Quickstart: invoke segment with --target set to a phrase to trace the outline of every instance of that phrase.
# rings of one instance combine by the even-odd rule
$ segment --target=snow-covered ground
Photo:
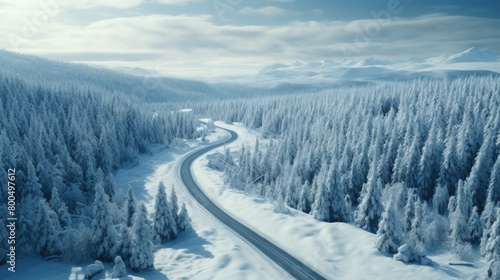
[[[428,256],[436,263],[432,266],[406,265],[400,262],[393,261],[390,256],[382,254],[374,246],[376,236],[349,224],[339,223],[325,223],[317,221],[310,216],[290,208],[290,214],[281,214],[274,211],[275,205],[260,198],[250,196],[242,192],[224,185],[222,173],[213,170],[207,167],[208,160],[205,156],[195,161],[192,168],[195,178],[208,195],[229,213],[239,220],[260,233],[297,257],[333,279],[480,279],[484,279],[486,274],[485,264],[481,262],[476,263],[475,267],[459,266],[450,266],[449,262],[461,262],[451,254]],[[238,150],[243,144],[248,148],[252,149],[258,134],[239,125],[229,125],[216,121],[216,125],[236,131],[239,135],[238,140],[227,146],[233,151]],[[216,152],[223,152],[222,147],[217,150],[210,152],[207,156]],[[265,279],[276,279],[266,275]]]
[[[269,260],[206,212],[187,194],[178,176],[178,168],[185,155],[199,147],[228,137],[227,133],[219,131],[208,136],[205,143],[198,140],[180,141],[180,145],[174,149],[163,149],[159,147],[152,147],[153,155],[142,155],[138,165],[127,169],[122,169],[115,174],[116,183],[125,193],[130,183],[137,199],[145,203],[149,214],[153,212],[158,183],[163,180],[169,195],[171,186],[175,184],[179,203],[185,202],[195,230],[180,236],[173,242],[166,243],[162,246],[156,248],[155,255],[155,271],[140,273],[134,273],[129,270],[129,279],[260,279],[288,279],[288,275]],[[56,262],[47,262],[38,257],[19,261],[16,267],[16,273],[9,272],[5,269],[0,270],[0,279],[83,279],[83,268],[94,261],[78,265]],[[108,273],[112,272],[113,264],[105,262],[105,268]],[[102,273],[92,279],[104,279],[106,274]]]

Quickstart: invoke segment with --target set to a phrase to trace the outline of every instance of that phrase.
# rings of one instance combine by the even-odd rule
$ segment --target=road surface
[[[223,142],[206,147],[193,153],[183,160],[180,167],[180,176],[188,191],[197,202],[216,218],[230,228],[236,233],[264,254],[296,279],[328,279],[323,276],[283,250],[257,233],[236,220],[229,215],[208,198],[206,194],[202,191],[193,178],[191,171],[191,166],[194,160],[209,151],[234,141],[239,137],[233,130],[222,129],[230,133],[231,138]]]

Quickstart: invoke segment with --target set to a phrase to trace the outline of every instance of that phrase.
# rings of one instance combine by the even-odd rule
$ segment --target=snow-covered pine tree
[[[417,196],[415,192],[415,189],[412,188],[407,190],[407,198],[404,213],[403,231],[405,234],[409,234],[411,232],[411,228],[413,220],[415,216],[415,204],[417,200]]]
[[[423,248],[425,241],[426,236],[425,235],[425,229],[424,220],[425,222],[424,211],[422,201],[419,197],[415,203],[415,215],[412,221],[411,228],[409,235],[409,244],[414,248]]]
[[[68,228],[71,227],[71,218],[65,203],[60,199],[58,191],[55,187],[52,190],[51,198],[50,202],[50,206],[54,212],[58,214],[59,221],[60,225],[64,228]]]
[[[310,195],[310,190],[311,186],[310,186],[309,182],[306,181],[302,186],[301,191],[299,197],[299,201],[298,205],[297,210],[301,211],[305,213],[309,213],[311,210],[310,199],[309,201]]]
[[[468,240],[469,233],[468,230],[468,222],[470,214],[472,207],[472,199],[466,184],[461,180],[459,180],[457,191],[457,203],[455,211],[450,215],[450,226],[452,242],[455,247],[460,244],[462,244]]]
[[[492,260],[488,263],[488,269],[487,273],[488,279],[491,279],[496,280],[500,279],[500,260],[496,259]]]
[[[492,169],[488,190],[485,209],[483,211],[480,218],[484,221],[485,229],[489,229],[494,222],[496,213],[495,212],[495,207],[500,205],[500,188],[497,186],[500,186],[500,154],[497,158],[495,163]]]
[[[391,195],[381,219],[377,233],[376,248],[381,252],[386,253],[393,254],[397,253],[397,250],[402,244],[403,239],[402,234],[402,228],[397,211],[396,203],[393,195]]]
[[[331,200],[330,217],[330,222],[350,222],[351,217],[350,212],[350,205],[347,205],[345,200],[346,194],[346,190],[343,189],[343,186],[340,182],[341,179],[338,168],[338,161],[334,159],[333,160],[328,174],[327,185],[329,196]]]
[[[62,245],[59,234],[60,234],[60,226],[58,220],[57,214],[50,208],[45,200],[40,200],[38,205],[39,209],[39,213],[35,225],[35,236],[36,240],[35,249],[37,253],[44,257],[61,254],[62,250]]]
[[[456,185],[458,181],[460,175],[459,166],[459,161],[457,153],[456,132],[454,131],[445,141],[445,149],[443,152],[443,160],[441,164],[440,171],[438,178],[438,184],[443,187],[447,187],[450,196],[455,195],[456,191]]]
[[[328,192],[325,185],[321,183],[318,183],[318,187],[313,205],[312,206],[312,215],[315,219],[320,221],[329,222],[331,218],[330,215],[330,207],[331,209],[330,201],[328,198]]]
[[[486,203],[489,183],[493,165],[494,165],[494,150],[493,137],[488,135],[487,135],[475,159],[473,167],[467,180],[467,184],[471,191],[473,202],[480,210],[484,209]]]
[[[134,220],[132,229],[133,239],[130,262],[130,266],[132,270],[137,272],[150,270],[154,268],[154,264],[153,243],[151,241],[152,236],[152,232],[149,221],[147,217],[147,213],[145,205],[142,202],[138,207]]]
[[[92,234],[91,243],[94,250],[94,254],[95,258],[105,261],[112,261],[114,256],[113,256],[117,249],[118,235],[112,221],[112,215],[110,215],[109,197],[106,194],[101,184],[97,184],[94,202],[92,229]]]
[[[125,215],[126,225],[129,227],[131,227],[133,223],[134,219],[134,215],[136,211],[137,203],[131,185],[129,185],[128,188],[127,198],[126,202],[124,206],[125,211]]]
[[[185,232],[189,231],[192,227],[191,223],[191,219],[188,214],[187,207],[186,209],[185,203],[183,203],[179,214],[179,220],[178,229],[179,233]]]
[[[474,206],[473,210],[468,222],[468,241],[472,243],[473,244],[479,244],[481,238],[483,233],[483,226],[482,222],[478,213],[478,207]]]
[[[377,232],[379,222],[382,215],[383,210],[383,206],[381,202],[382,183],[380,179],[369,181],[368,185],[366,189],[367,191],[363,198],[362,202],[358,206],[355,216],[355,223],[361,228],[373,233]]]
[[[120,229],[120,240],[117,244],[116,249],[116,255],[117,255],[121,256],[123,261],[124,261],[129,264],[131,254],[132,238],[130,231],[130,228],[124,223],[122,223]]]
[[[178,201],[175,189],[175,186],[172,185],[170,196],[170,204],[172,216],[177,225],[177,227],[178,229],[180,224],[179,217],[179,210]]]
[[[435,190],[435,193],[432,200],[433,206],[436,211],[441,215],[445,215],[447,212],[447,208],[449,201],[449,197],[448,188],[440,185],[438,185]]]
[[[155,211],[153,221],[153,234],[155,242],[162,243],[167,241],[174,240],[177,236],[177,223],[174,219],[172,212],[171,206],[169,205],[168,200],[163,183],[160,182],[155,202]]]
[[[496,260],[500,260],[500,208],[495,209],[497,214],[496,213],[497,218],[493,225],[492,225],[489,237],[485,247],[485,257],[486,261]]]

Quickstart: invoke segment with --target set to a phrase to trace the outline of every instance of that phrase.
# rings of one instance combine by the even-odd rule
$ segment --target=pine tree
[[[469,241],[474,244],[479,244],[479,242],[482,236],[483,232],[483,225],[478,213],[478,209],[477,206],[474,206],[472,213],[468,222],[468,241]]]
[[[499,155],[493,167],[489,184],[488,191],[485,208],[481,214],[481,218],[485,226],[485,229],[489,229],[494,222],[495,218],[495,207],[500,205],[500,188],[497,186],[500,186],[500,155]]]
[[[130,262],[130,266],[132,270],[137,272],[150,270],[154,268],[154,264],[153,243],[151,242],[152,234],[151,228],[148,219],[145,205],[142,202],[138,207],[136,215],[135,214],[132,230],[133,235],[133,239]]]
[[[415,189],[411,188],[413,189],[408,189],[407,194],[407,198],[405,207],[404,212],[404,216],[403,231],[405,234],[409,234],[411,232],[411,228],[413,220],[415,216],[415,204],[417,200],[417,197],[415,193]]]
[[[366,189],[367,191],[358,207],[356,211],[356,215],[355,222],[359,227],[373,233],[376,233],[383,209],[383,205],[381,204],[381,200],[382,184],[380,179],[376,180],[371,180],[371,182],[367,183],[368,185]]]
[[[485,206],[487,198],[488,187],[490,179],[490,176],[494,162],[493,163],[494,148],[493,141],[491,136],[487,136],[484,141],[478,153],[473,166],[470,174],[467,181],[472,193],[474,205],[478,206],[480,210],[483,210]]]
[[[172,186],[170,196],[170,201],[171,211],[173,219],[176,223],[177,224],[177,228],[179,228],[179,223],[180,225],[179,218],[179,210],[178,201],[176,193],[175,188],[176,187]]]
[[[434,209],[441,215],[445,215],[447,211],[447,207],[449,202],[449,196],[448,189],[449,188],[438,185],[436,188],[434,196],[432,200]]]
[[[444,187],[447,187],[449,195],[451,196],[455,195],[455,188],[459,178],[460,178],[458,167],[459,165],[459,159],[458,159],[455,133],[447,138],[445,142],[445,149],[443,153],[443,161],[441,166],[439,175],[438,180],[438,184]]]
[[[132,238],[130,232],[130,228],[125,225],[127,224],[122,224],[120,228],[120,240],[117,245],[116,248],[116,254],[122,257],[122,258],[127,264],[130,260],[131,254],[132,248],[131,250],[132,244]]]
[[[338,163],[335,159],[332,164],[328,175],[327,184],[329,196],[331,200],[330,217],[330,222],[350,222],[350,205],[347,205],[345,200],[346,194],[346,190],[343,189],[343,185],[340,183],[341,179],[338,168]]]
[[[116,252],[117,248],[118,235],[112,221],[110,213],[109,197],[105,193],[101,184],[97,184],[96,189],[93,214],[94,216],[92,224],[92,236],[91,243],[94,250],[94,254],[97,259],[105,261],[113,261],[113,252]]]
[[[450,216],[451,235],[454,246],[459,244],[463,244],[468,238],[469,234],[468,229],[468,219],[470,211],[472,207],[471,198],[469,191],[466,185],[465,185],[461,179],[458,184],[457,195],[457,205],[455,210]]]
[[[60,199],[58,191],[55,187],[52,190],[51,198],[50,202],[50,206],[54,212],[58,214],[59,220],[60,225],[64,228],[70,228],[71,226],[71,218],[68,212],[68,210],[65,203]]]
[[[421,248],[425,241],[424,215],[424,211],[423,207],[422,202],[418,197],[415,203],[415,215],[412,221],[411,226],[411,230],[409,234],[409,243],[415,248]]]
[[[495,209],[497,214],[496,213],[497,218],[494,224],[492,225],[490,235],[486,244],[485,251],[485,259],[488,261],[495,260],[493,259],[499,260],[500,252],[500,208]]]
[[[127,198],[126,202],[124,206],[125,210],[125,215],[126,223],[127,227],[131,227],[133,223],[134,219],[134,215],[136,211],[136,205],[137,203],[135,197],[133,193],[132,186],[130,185],[129,184]]]
[[[179,215],[179,222],[178,229],[180,233],[189,231],[192,227],[191,223],[191,219],[188,214],[188,212],[184,203],[183,202]]]
[[[393,254],[397,253],[397,250],[401,244],[403,239],[402,238],[401,226],[397,212],[396,202],[392,195],[391,195],[385,211],[382,216],[377,233],[376,247],[380,252]]]
[[[323,184],[319,183],[318,190],[317,190],[314,202],[312,206],[312,215],[315,219],[320,221],[329,222],[331,217],[330,216],[330,203],[328,199],[328,194],[326,188]]]
[[[310,187],[311,189],[309,182],[306,181],[302,186],[301,191],[299,197],[299,201],[298,205],[297,210],[301,211],[305,213],[310,213],[311,209],[311,206],[309,198],[310,196]]]
[[[60,226],[58,222],[58,218],[56,213],[50,208],[45,200],[40,200],[38,207],[39,207],[39,213],[36,221],[35,232],[36,242],[35,249],[37,253],[45,257],[47,256],[56,255],[60,254],[62,250],[62,245],[59,234]]]
[[[177,224],[173,217],[171,210],[171,206],[169,205],[164,185],[160,182],[157,195],[155,202],[155,212],[153,222],[153,233],[155,241],[160,243],[168,241],[173,240],[177,237]]]

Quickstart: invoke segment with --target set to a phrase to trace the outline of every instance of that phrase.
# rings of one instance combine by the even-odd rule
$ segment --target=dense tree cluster
[[[496,253],[498,216],[496,212],[500,205],[500,79],[493,77],[468,77],[452,80],[421,80],[360,88],[343,88],[313,95],[301,95],[253,100],[242,100],[200,105],[197,109],[229,122],[242,122],[248,127],[258,129],[263,137],[271,138],[266,146],[258,143],[254,151],[244,146],[237,156],[226,151],[225,179],[233,186],[276,201],[283,197],[288,206],[309,213],[319,220],[327,222],[353,222],[360,227],[378,234],[377,246],[381,251],[395,253],[398,247],[406,243],[420,252],[449,239],[452,249],[463,248],[468,244],[482,244],[484,254],[490,259],[500,254]]]
[[[6,168],[16,169],[16,191],[15,196],[18,216],[17,241],[19,257],[36,254],[46,257],[58,256],[66,260],[79,261],[92,257],[111,262],[119,252],[126,261],[133,254],[134,234],[119,225],[125,212],[131,215],[129,210],[122,212],[122,195],[118,196],[112,173],[122,165],[136,163],[139,153],[147,152],[149,144],[162,144],[168,147],[175,138],[192,138],[196,136],[195,121],[191,113],[177,112],[159,113],[145,110],[141,107],[115,95],[109,96],[93,87],[87,88],[83,85],[52,85],[34,86],[32,82],[0,76],[0,157],[0,180],[7,183]],[[6,209],[6,192],[0,192],[0,200]],[[128,217],[126,226],[132,228],[134,220]],[[5,250],[6,244],[1,244],[0,251]],[[0,236],[5,234],[4,229],[0,229]],[[132,207],[128,201],[126,205]]]

